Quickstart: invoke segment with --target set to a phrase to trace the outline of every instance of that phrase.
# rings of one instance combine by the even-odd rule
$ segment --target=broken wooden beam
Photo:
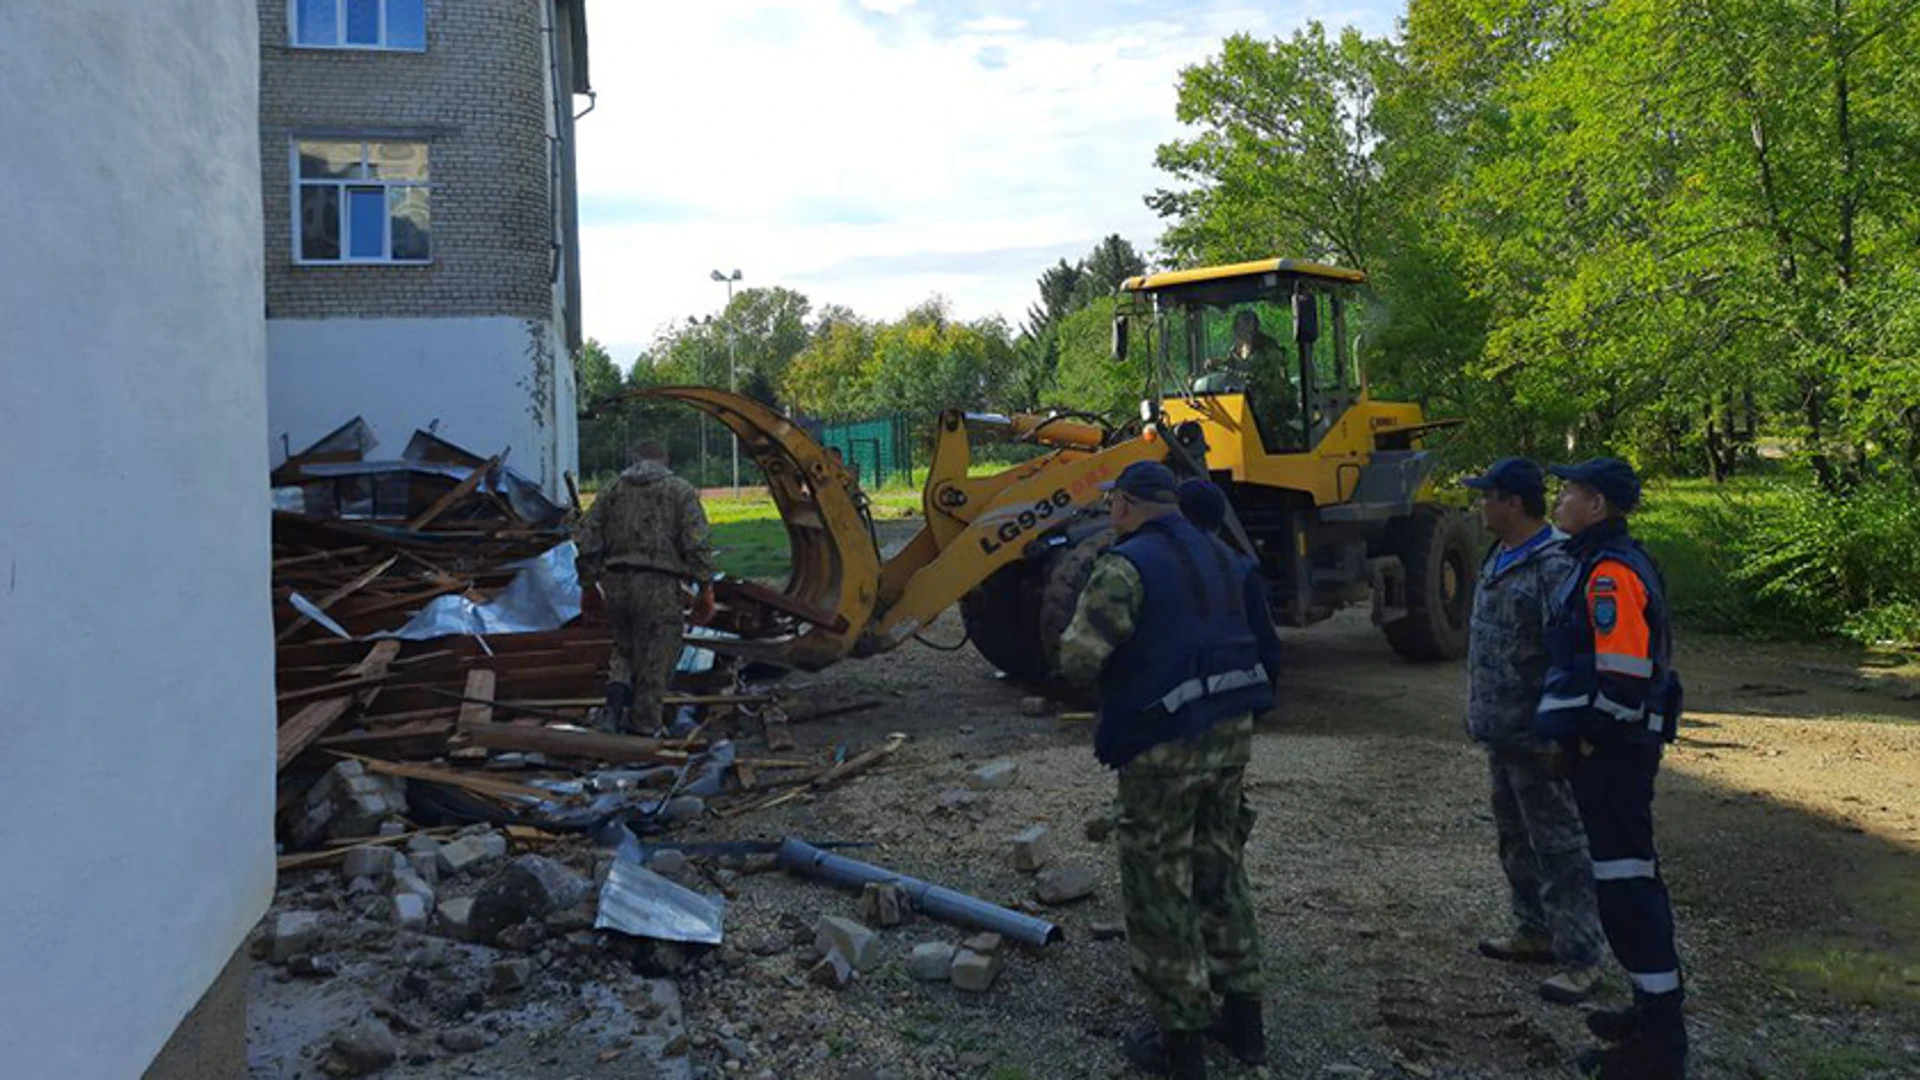
[[[459,728],[464,731],[471,726],[491,723],[493,716],[493,698],[496,682],[495,672],[485,668],[474,668],[467,673],[458,722]]]
[[[687,752],[666,749],[658,739],[581,730],[572,730],[509,724],[487,723],[474,725],[462,724],[461,732],[475,745],[495,750],[530,752],[556,756],[620,762],[637,762],[679,764],[687,760]]]
[[[407,522],[405,527],[410,532],[419,532],[463,499],[469,496],[500,465],[501,457],[496,455],[472,471],[469,476],[439,498],[417,517]]]

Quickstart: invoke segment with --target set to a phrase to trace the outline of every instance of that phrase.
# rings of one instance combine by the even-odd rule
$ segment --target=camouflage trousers
[[[1544,751],[1500,749],[1489,753],[1492,786],[1492,809],[1497,829],[1500,860],[1509,883],[1512,911],[1519,930],[1552,940],[1556,955],[1565,963],[1590,966],[1601,964],[1606,943],[1600,923],[1587,840],[1568,780],[1554,776]]]
[[[1191,1030],[1207,1027],[1218,1013],[1216,994],[1260,994],[1260,936],[1242,856],[1255,817],[1242,792],[1243,776],[1251,751],[1253,721],[1250,715],[1222,722],[1197,741],[1160,744],[1120,768],[1116,830],[1131,969],[1162,1029]]]
[[[602,580],[613,637],[613,653],[609,668],[609,681],[630,685],[634,698],[628,720],[629,731],[652,736],[663,722],[663,698],[683,649],[682,636],[684,631],[683,592],[679,579],[664,573],[608,573]]]

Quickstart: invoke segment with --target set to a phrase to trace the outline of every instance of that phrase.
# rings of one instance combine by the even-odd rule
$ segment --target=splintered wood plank
[[[473,471],[469,476],[443,495],[418,516],[407,523],[405,527],[408,531],[419,532],[453,506],[470,495],[500,464],[500,457],[496,455]]]
[[[278,728],[277,771],[284,769],[347,712],[353,701],[351,695],[324,699],[308,704]]]
[[[553,792],[491,777],[472,775],[451,770],[393,762],[357,754],[336,752],[342,757],[360,762],[367,771],[456,787],[496,798],[524,797],[544,800],[555,799]]]
[[[793,749],[796,745],[786,713],[776,708],[769,708],[762,713],[763,736],[769,751],[778,752]]]
[[[496,673],[490,669],[476,668],[468,672],[463,695],[467,700],[463,702],[460,709],[458,726],[461,731],[467,731],[471,726],[490,723],[493,716],[493,701],[496,683]]]
[[[462,732],[474,745],[500,750],[542,753],[548,755],[621,762],[642,762],[676,764],[686,761],[686,752],[665,749],[657,739],[588,731],[578,731],[512,724],[485,723],[470,726],[462,724]]]
[[[400,557],[396,554],[368,569],[348,583],[323,597],[314,604],[320,611],[325,612],[334,604],[360,590],[391,568]],[[281,642],[311,623],[308,617],[302,613],[275,637],[276,642]]]

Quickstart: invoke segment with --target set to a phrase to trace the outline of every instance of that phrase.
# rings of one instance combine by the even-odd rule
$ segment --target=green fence
[[[846,464],[856,472],[863,487],[868,490],[913,485],[913,446],[906,417],[898,415],[848,423],[823,424],[811,430],[816,439],[829,450],[838,451]]]

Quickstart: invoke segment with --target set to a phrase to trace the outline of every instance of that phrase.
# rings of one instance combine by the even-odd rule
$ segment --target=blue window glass
[[[346,0],[346,29],[345,40],[349,45],[379,45],[379,0]]]
[[[330,46],[338,44],[337,6],[335,0],[297,0],[296,25],[296,44]]]
[[[387,0],[387,44],[390,48],[423,50],[426,45],[425,0]]]
[[[349,211],[349,258],[379,259],[385,256],[385,229],[387,214],[385,189],[380,187],[352,187],[348,189]]]

